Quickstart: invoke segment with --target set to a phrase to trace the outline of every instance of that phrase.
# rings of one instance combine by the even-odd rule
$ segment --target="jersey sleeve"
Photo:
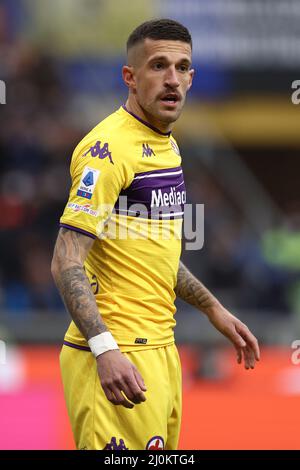
[[[60,220],[60,226],[68,228],[84,233],[93,238],[99,237],[103,231],[104,225],[109,218],[112,212],[121,190],[126,188],[131,182],[134,176],[134,170],[129,159],[124,158],[123,153],[112,143],[107,139],[102,140],[98,139],[88,140],[78,145],[73,154],[71,165],[71,176],[72,182],[68,201],[63,214]]]

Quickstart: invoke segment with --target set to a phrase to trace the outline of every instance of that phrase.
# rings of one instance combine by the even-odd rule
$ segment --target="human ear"
[[[189,81],[187,89],[188,91],[191,88],[192,84],[195,71],[196,70],[192,69],[189,72]]]
[[[135,89],[136,83],[135,78],[134,69],[132,66],[125,65],[122,69],[122,74],[123,80],[127,87],[131,89]]]

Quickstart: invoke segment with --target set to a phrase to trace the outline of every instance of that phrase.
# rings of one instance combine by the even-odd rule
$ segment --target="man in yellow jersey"
[[[191,68],[192,40],[187,28],[174,21],[162,19],[145,22],[130,35],[127,43],[128,65],[123,67],[123,78],[130,91],[127,102],[88,133],[75,149],[71,165],[72,184],[69,200],[64,211],[52,263],[52,272],[65,304],[73,319],[66,334],[60,358],[65,396],[77,449],[158,449],[177,449],[181,416],[181,374],[179,358],[174,342],[174,300],[177,295],[206,314],[212,324],[230,340],[236,349],[238,363],[243,361],[246,369],[253,368],[260,355],[257,340],[243,323],[225,309],[200,281],[195,278],[180,261],[181,245],[180,237],[186,196],[179,149],[170,130],[182,111],[187,91],[191,88],[194,72]]]

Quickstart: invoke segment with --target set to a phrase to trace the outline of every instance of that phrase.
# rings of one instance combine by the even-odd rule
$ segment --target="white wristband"
[[[104,332],[89,339],[88,342],[91,351],[96,358],[100,355],[110,350],[114,350],[119,349],[119,348],[116,342],[110,332]]]

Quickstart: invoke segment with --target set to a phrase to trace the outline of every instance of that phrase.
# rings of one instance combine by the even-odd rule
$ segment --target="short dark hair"
[[[188,43],[192,48],[192,39],[190,33],[187,28],[178,22],[174,20],[168,19],[157,19],[153,20],[147,21],[138,26],[130,35],[127,41],[127,52],[131,47],[147,38],[155,40],[175,40],[184,42]]]

